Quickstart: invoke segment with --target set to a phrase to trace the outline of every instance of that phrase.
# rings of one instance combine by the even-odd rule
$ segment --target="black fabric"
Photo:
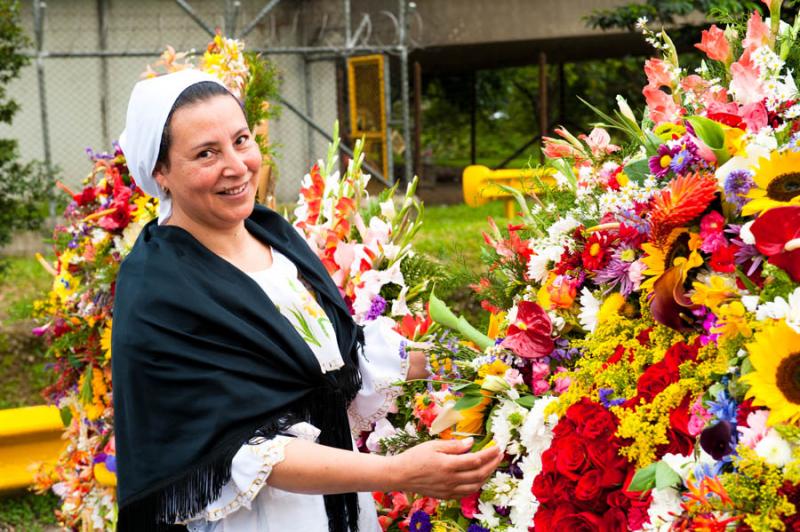
[[[338,290],[318,258],[290,224],[278,214],[259,205],[245,222],[248,232],[288,257],[315,292],[317,299],[334,326],[345,367],[324,374],[307,344],[250,277],[200,244],[189,232],[177,227],[148,224],[122,264],[116,282],[112,338],[112,364],[119,504],[118,531],[167,531],[169,524],[191,517],[217,498],[230,476],[231,460],[240,447],[254,437],[272,437],[298,420],[306,420],[321,429],[320,444],[352,450],[346,407],[361,387],[357,353],[363,343],[363,330],[355,325]],[[356,493],[324,496],[331,532],[357,531],[358,507]]]

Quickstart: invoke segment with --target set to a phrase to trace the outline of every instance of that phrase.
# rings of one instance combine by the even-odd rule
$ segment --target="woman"
[[[397,354],[397,339],[378,325],[363,330],[355,325],[325,268],[292,227],[276,213],[254,205],[256,175],[262,160],[239,102],[214,78],[193,69],[139,82],[132,93],[121,143],[133,178],[147,193],[160,197],[160,219],[147,225],[120,269],[115,294],[112,359],[119,490],[119,530],[164,530],[177,523],[198,531],[298,530],[363,531],[379,530],[369,491],[407,490],[441,498],[462,496],[475,492],[498,464],[501,454],[494,448],[470,454],[470,440],[427,442],[391,458],[354,452],[350,420],[364,422],[383,414],[392,393],[387,383],[424,374],[422,356],[415,355],[405,364]],[[313,332],[304,336],[297,331],[311,322]]]

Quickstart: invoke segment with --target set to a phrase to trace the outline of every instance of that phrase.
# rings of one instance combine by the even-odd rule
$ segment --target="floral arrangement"
[[[520,197],[521,217],[503,231],[491,221],[486,235],[488,270],[472,288],[493,317],[485,336],[431,298],[431,317],[445,329],[425,337],[433,377],[426,382],[409,384],[397,413],[385,424],[379,424],[366,443],[377,452],[392,453],[429,438],[475,437],[474,449],[496,444],[505,451],[505,461],[479,492],[458,502],[433,501],[404,494],[376,494],[384,530],[726,530],[791,530],[798,526],[800,495],[800,179],[800,99],[793,74],[800,66],[799,18],[791,25],[780,20],[781,0],[765,1],[769,18],[756,11],[749,18],[704,30],[698,47],[706,56],[694,72],[682,67],[669,36],[638,25],[660,56],[646,60],[646,114],[640,121],[624,100],[587,135],[574,135],[559,127],[558,138],[545,139],[544,150],[555,186],[534,182],[535,195]],[[616,145],[607,130],[620,133]]]
[[[399,319],[413,320],[408,304],[426,295],[438,275],[431,263],[413,253],[411,243],[422,224],[422,205],[414,197],[418,180],[409,183],[405,195],[397,206],[394,198],[399,183],[383,191],[374,202],[366,191],[370,176],[362,172],[364,141],[356,141],[353,159],[348,160],[344,176],[336,169],[338,148],[338,123],[334,129],[334,140],[329,147],[326,161],[319,160],[304,177],[293,214],[294,225],[320,258],[339,288],[356,321],[361,324],[387,314]],[[423,312],[417,319],[425,320]]]
[[[94,168],[77,193],[62,184],[58,184],[70,197],[61,222],[54,230],[53,243],[56,260],[54,266],[38,256],[43,266],[54,275],[53,284],[47,296],[35,304],[35,312],[41,324],[33,332],[47,341],[57,381],[43,392],[45,399],[60,409],[65,428],[65,445],[54,466],[41,465],[36,472],[35,487],[38,491],[53,490],[63,501],[56,514],[62,527],[92,530],[113,530],[116,522],[115,486],[116,476],[111,373],[111,332],[114,283],[120,263],[130,250],[144,225],[157,216],[157,200],[143,194],[129,174],[121,149],[115,144],[112,154],[99,154],[87,149]],[[260,108],[260,102],[251,103],[264,94],[266,80],[247,75],[249,71],[267,72],[269,68],[242,55],[242,43],[217,35],[200,62],[199,68],[220,77],[247,102]],[[193,66],[181,62],[187,54],[168,49],[154,66],[169,72]],[[145,76],[159,75],[148,66]]]

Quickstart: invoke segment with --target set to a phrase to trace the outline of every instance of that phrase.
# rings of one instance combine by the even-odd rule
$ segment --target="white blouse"
[[[223,488],[220,497],[186,523],[189,532],[272,532],[294,530],[327,532],[329,526],[323,496],[293,493],[269,486],[266,482],[273,467],[284,459],[284,447],[296,437],[315,441],[321,431],[307,422],[294,424],[287,432],[292,436],[279,435],[259,443],[243,445],[232,460],[231,479]],[[408,361],[400,356],[400,345],[404,338],[392,329],[393,320],[380,317],[364,325],[365,341],[359,364],[362,377],[362,388],[347,410],[354,439],[386,415],[401,390],[392,384],[407,378]],[[269,269],[248,274],[258,283],[280,311],[307,342],[325,373],[343,365],[334,330],[325,313],[299,279],[295,265],[288,258],[272,249],[273,263]],[[380,527],[371,493],[359,493],[359,531],[364,532],[380,532]]]

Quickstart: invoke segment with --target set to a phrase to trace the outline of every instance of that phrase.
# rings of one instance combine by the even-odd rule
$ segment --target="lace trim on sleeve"
[[[358,438],[362,432],[372,430],[374,423],[385,417],[395,405],[396,398],[402,395],[403,391],[402,387],[396,385],[397,379],[392,379],[377,383],[375,385],[373,394],[382,397],[382,402],[379,407],[368,415],[363,415],[360,413],[356,403],[352,403],[348,409],[348,414],[351,426],[351,433],[354,439]],[[408,372],[410,363],[407,358],[400,361],[400,374],[404,379]]]

